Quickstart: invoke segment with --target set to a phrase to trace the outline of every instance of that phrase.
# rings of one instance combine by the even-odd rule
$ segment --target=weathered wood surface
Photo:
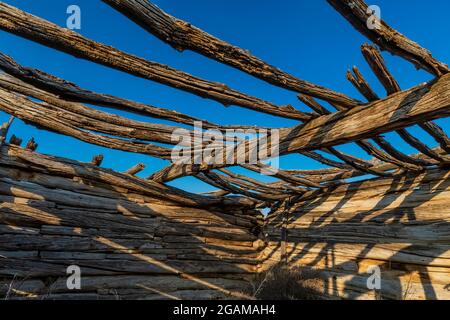
[[[368,5],[362,0],[327,0],[330,4],[350,22],[352,26],[383,49],[388,51],[393,54],[398,55],[412,62],[417,67],[425,70],[438,76],[448,73],[450,71],[448,66],[434,58],[430,52],[415,42],[411,40],[392,28],[383,21],[381,21],[377,28],[369,29],[367,25],[368,19],[372,16],[372,12],[368,9]]]
[[[381,297],[385,299],[450,299],[450,267],[450,210],[448,204],[450,193],[450,174],[448,170],[435,169],[421,174],[410,174],[403,177],[374,179],[340,186],[326,193],[301,202],[293,203],[288,216],[287,249],[289,266],[312,267],[323,271],[325,282],[324,292],[329,296],[356,299],[374,298],[375,293],[367,288],[367,279],[372,273],[367,272],[370,266],[379,266],[381,270]],[[280,229],[282,217],[275,215],[266,226],[265,232],[269,234],[268,245],[261,255],[263,270],[280,261],[281,255],[279,244],[281,237]]]
[[[380,51],[374,46],[365,44],[361,48],[363,55],[371,68],[385,89],[388,95],[390,95],[401,91],[400,86],[388,69]],[[396,131],[407,143],[421,152],[440,162],[445,162],[445,160],[435,153],[418,139],[413,136],[405,129],[400,129]],[[438,136],[442,137],[436,141],[441,144],[441,147],[445,148],[446,144],[441,142],[449,139],[439,126],[432,122],[425,122],[423,123],[419,123],[419,126],[430,133],[434,137]],[[402,154],[399,158],[407,162],[413,163],[411,158],[405,158]],[[377,143],[383,146],[378,141]]]
[[[6,145],[2,147],[0,161],[0,295],[9,299],[23,298],[40,299],[116,299],[233,298],[242,298],[250,283],[250,277],[256,271],[261,244],[258,238],[262,217],[257,211],[240,206],[203,209],[197,205],[187,206],[188,193],[183,201],[177,202],[153,193],[158,185],[151,183],[141,190],[132,187],[133,181],[140,185],[139,178],[128,175],[109,173],[110,176],[121,176],[121,182],[101,178],[105,170],[90,164],[83,164],[45,156],[26,150]],[[68,290],[66,268],[71,265],[80,266],[82,274],[82,290]],[[170,188],[161,185],[160,188],[167,188],[166,193],[171,193]],[[83,170],[91,172],[91,176],[83,174]],[[30,161],[24,160],[28,154]]]
[[[306,94],[347,107],[357,105],[358,101],[345,95],[297,78],[267,63],[252,55],[247,51],[231,45],[203,31],[189,23],[176,18],[164,12],[155,5],[148,1],[136,0],[102,0],[128,17],[146,30],[172,46],[178,50],[191,50],[213,59],[231,66],[274,85],[300,93]]]
[[[201,121],[204,128],[217,129],[221,130],[237,128],[244,128],[248,127],[244,125],[236,126],[222,126],[172,110],[157,107],[125,99],[110,95],[97,93],[81,88],[75,84],[33,68],[21,66],[10,57],[0,52],[0,69],[14,77],[16,82],[20,80],[30,85],[33,89],[34,93],[38,92],[37,88],[41,89],[41,95],[44,91],[48,97],[50,93],[64,100],[78,102],[102,106],[134,113],[151,117],[164,119],[175,122],[193,126],[196,121]],[[21,85],[23,91],[23,83]],[[249,127],[254,128],[254,126]]]
[[[320,116],[303,125],[292,128],[280,130],[280,140],[279,151],[280,155],[296,152],[304,152],[319,149],[376,136],[380,134],[412,125],[419,121],[426,121],[450,115],[450,75],[446,74],[439,79],[393,95],[381,100],[365,105],[358,106],[346,111],[341,111],[333,114]],[[190,175],[206,169],[230,166],[233,164],[222,164],[199,166],[173,164],[152,176],[158,181],[169,181],[185,175]],[[250,141],[246,154],[250,154],[254,148],[267,146],[267,142],[257,143]],[[235,150],[224,152],[224,159],[238,159]]]
[[[301,120],[310,120],[312,115],[297,110],[291,106],[278,106],[272,103],[245,94],[229,88],[223,84],[202,79],[164,65],[131,55],[109,46],[90,40],[75,32],[65,29],[45,20],[29,14],[4,3],[0,3],[0,28],[4,30],[83,59],[91,61],[146,79],[158,82],[172,87],[190,92],[204,98],[212,99],[225,105],[235,105],[278,116]]]
[[[381,101],[356,67],[346,77],[371,103],[364,104],[344,95],[296,78],[164,12],[145,0],[103,0],[151,32],[178,49],[189,49],[229,65],[272,84],[300,93],[299,99],[315,112],[303,113],[290,106],[280,106],[233,90],[222,84],[201,79],[172,68],[122,52],[0,2],[0,28],[75,56],[229,105],[235,105],[274,115],[305,121],[300,126],[280,129],[280,154],[299,153],[335,168],[315,170],[280,170],[273,175],[283,181],[266,185],[258,181],[223,169],[237,164],[239,146],[224,153],[225,165],[221,164],[182,165],[174,164],[156,173],[147,180],[133,176],[144,168],[139,164],[122,173],[100,168],[103,156],[95,156],[90,164],[35,153],[38,144],[32,139],[21,149],[22,138],[12,135],[9,146],[4,143],[12,119],[0,128],[0,294],[9,299],[211,299],[242,298],[252,276],[283,260],[290,266],[312,267],[321,270],[324,281],[324,292],[328,297],[369,298],[376,294],[366,287],[369,267],[376,265],[382,268],[382,297],[393,299],[427,299],[450,298],[450,215],[448,203],[450,192],[449,160],[450,142],[444,131],[429,121],[450,115],[450,77],[447,66],[433,58],[429,52],[386,25],[372,31],[366,30],[367,6],[363,1],[327,0],[354,25],[382,48],[400,55],[437,76],[435,80],[404,91],[388,70],[378,49],[367,45],[362,47],[364,56],[389,96]],[[0,53],[0,68],[10,75],[0,74],[0,109],[32,125],[105,147],[170,159],[171,149],[146,142],[173,144],[171,134],[177,127],[135,121],[91,108],[83,103],[130,111],[193,126],[196,119],[176,112],[89,91],[38,70],[20,66],[11,58]],[[161,184],[185,175],[192,175],[222,190],[208,195],[196,195]],[[394,131],[423,154],[410,156],[402,153],[379,134]],[[66,269],[70,264],[82,267],[82,290],[73,292],[66,287]],[[334,146],[354,141],[375,159],[369,161],[338,151]],[[440,144],[440,148],[431,149],[405,129],[418,124]],[[246,142],[245,159],[256,148],[265,148],[273,142],[270,137]],[[350,183],[343,180],[370,173],[381,178]],[[328,101],[339,112],[333,113],[311,97]],[[252,171],[271,170],[267,165],[241,165]],[[272,211],[264,221],[257,208],[271,207]],[[229,127],[204,122],[204,127],[223,131]],[[315,149],[329,154],[322,157]],[[328,159],[328,155],[335,156],[339,161]],[[196,132],[186,131],[193,138]]]
[[[225,198],[227,197],[208,197],[190,193],[185,191],[151,181],[105,169],[67,159],[43,155],[11,146],[3,146],[0,150],[0,164],[11,168],[19,168],[23,170],[28,170],[31,168],[37,172],[45,173],[50,175],[49,183],[56,183],[58,176],[65,177],[69,177],[77,182],[88,181],[93,181],[108,190],[119,190],[126,189],[130,190],[134,193],[144,195],[139,197],[143,200],[147,197],[153,200],[163,199],[184,205],[184,206],[205,207],[211,206],[224,207],[233,206],[243,208],[247,207],[254,208],[255,202],[242,197]],[[72,186],[78,185],[80,189],[84,184],[79,183]],[[66,184],[70,182],[68,180],[63,182]],[[56,177],[53,181],[51,177]]]

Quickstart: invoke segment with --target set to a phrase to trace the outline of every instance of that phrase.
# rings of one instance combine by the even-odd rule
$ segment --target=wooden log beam
[[[317,188],[321,188],[321,185],[309,180],[305,178],[297,177],[291,175],[280,169],[274,168],[262,163],[258,163],[254,165],[249,164],[245,164],[241,165],[243,167],[249,170],[256,172],[260,172],[264,171],[280,179],[289,183],[292,183],[303,186]]]
[[[401,91],[400,86],[388,69],[380,51],[374,46],[366,44],[361,47],[362,54],[373,71],[386,90],[387,94],[390,95],[395,93]],[[397,132],[403,140],[414,148],[436,160],[443,162],[447,161],[435,153],[426,145],[414,137],[405,129],[399,129]],[[392,152],[387,151],[395,157],[410,163],[420,165],[430,165],[431,163],[424,161],[420,162],[416,162],[411,158],[393,149]],[[439,134],[446,136],[444,132],[438,129],[433,122],[424,124],[433,131],[433,135]],[[385,142],[381,140],[382,141],[376,141],[382,148]],[[423,123],[419,123],[419,126],[423,127]]]
[[[0,6],[0,29],[4,30],[69,54],[79,58],[87,60],[140,77],[192,93],[201,97],[214,100],[226,106],[235,105],[277,116],[300,120],[311,120],[311,114],[301,112],[289,105],[285,106],[279,106],[255,97],[250,96],[229,88],[224,84],[208,81],[158,63],[149,61],[121,51],[109,46],[96,42],[70,30],[62,28],[50,22],[27,13],[2,2]]]
[[[347,78],[360,93],[369,101],[375,101],[380,99],[379,97],[371,87],[369,84],[362,75],[358,68],[355,65],[352,69],[352,71],[348,70],[347,73]]]
[[[51,110],[51,105],[39,103],[29,100],[13,92],[0,88],[0,109],[26,122],[38,127],[62,134],[70,136],[85,142],[109,148],[138,153],[146,154],[165,159],[171,159],[171,149],[137,141],[127,140],[96,134],[82,129],[87,128],[90,122],[85,122],[85,127],[78,122],[82,120],[79,115],[71,114],[68,112]],[[95,129],[92,126],[88,129]]]
[[[450,71],[448,66],[434,58],[430,52],[392,28],[386,22],[381,21],[379,28],[368,29],[367,22],[372,14],[367,5],[363,0],[327,0],[340,14],[352,24],[354,28],[378,45],[381,49],[386,50],[395,55],[400,56],[411,62],[417,67],[425,70],[437,76],[448,73]]]
[[[316,101],[312,98],[311,97],[304,94],[299,94],[297,97],[298,99],[313,110],[320,115],[330,114],[331,112]]]
[[[374,141],[384,150],[385,150],[394,161],[393,163],[397,163],[401,167],[414,171],[421,171],[424,167],[436,164],[427,160],[421,159],[414,159],[410,157],[404,153],[398,150],[382,136],[378,136],[373,138]],[[400,130],[411,138],[407,141],[411,142],[415,141],[413,137],[404,129],[398,129]]]
[[[296,152],[301,152],[324,148],[373,137],[383,133],[413,125],[419,122],[431,120],[450,115],[450,75],[444,75],[439,79],[418,86],[408,90],[397,93],[386,98],[369,104],[356,107],[346,111],[342,111],[329,115],[322,116],[312,120],[306,124],[293,128],[280,130],[280,140],[279,151],[281,155]],[[153,175],[156,181],[168,181],[183,176],[214,168],[219,168],[237,164],[224,161],[223,164],[216,164],[208,165],[206,161],[203,165],[174,164]],[[258,143],[254,141],[248,144],[252,145],[247,153],[254,152],[254,148],[267,148],[267,142]],[[227,151],[224,159],[238,159],[233,154],[235,150]]]
[[[392,147],[387,142],[382,147],[387,153],[382,150],[377,149],[374,145],[367,140],[362,140],[355,143],[370,155],[387,162],[393,163],[399,166],[413,170],[419,170],[422,168],[412,164],[403,162],[392,156],[391,155]],[[390,175],[383,172],[379,172],[370,169],[372,165],[365,161],[345,154],[333,148],[328,148],[328,150],[323,150],[336,156],[345,163],[351,166],[355,169],[364,171],[370,174],[374,174],[380,176]],[[353,78],[353,74],[349,73],[347,78],[365,95],[375,95],[368,84],[359,72],[355,66],[354,68],[355,75]],[[313,105],[319,114],[322,115],[329,114],[326,109],[322,107],[319,103],[312,98],[307,99],[303,98],[304,102]],[[383,140],[384,143],[384,139],[380,137],[375,137],[374,139]]]
[[[309,179],[318,183],[322,183],[331,181],[342,180],[362,176],[366,174],[366,172],[361,171],[353,169],[327,168],[328,169],[306,170],[287,170],[290,174],[303,176]],[[372,169],[379,171],[390,171],[394,170],[398,168],[398,166],[391,163],[387,163],[376,158],[368,161],[373,165]],[[424,154],[420,153],[418,154],[410,155],[411,158],[420,159],[427,158]],[[440,148],[434,148],[433,151],[441,156],[445,156],[445,151]],[[279,186],[280,182],[268,185],[273,186]]]
[[[380,51],[374,46],[367,44],[361,45],[361,51],[366,61],[378,79],[385,89],[388,96],[389,95],[401,91],[400,85],[389,71],[382,56]]]
[[[319,162],[325,165],[337,168],[346,169],[353,169],[353,167],[345,163],[340,162],[329,159],[316,152],[308,151],[304,151],[299,153]]]
[[[214,172],[205,172],[198,175],[203,175],[215,183],[215,186],[219,187],[224,190],[228,191],[234,194],[241,194],[245,196],[250,198],[255,199],[262,201],[271,202],[278,201],[286,197],[286,195],[275,194],[269,193],[261,193],[250,191],[247,185],[241,183],[236,179],[224,176]]]
[[[241,185],[253,190],[257,191],[261,193],[266,193],[279,194],[285,192],[285,191],[280,189],[267,187],[267,184],[251,178],[244,175],[237,174],[223,168],[217,170],[232,178]]]
[[[450,163],[450,157],[446,155],[443,155],[438,153],[434,150],[429,147],[424,143],[417,138],[413,136],[405,129],[400,129],[395,132],[398,134],[410,145],[414,147],[425,155],[432,159],[436,160],[439,163],[444,163],[442,164]],[[436,164],[430,161],[425,161],[429,164]]]
[[[37,88],[13,77],[5,74],[0,74],[0,88],[15,92],[21,95],[28,96],[42,101],[46,103],[41,105],[54,111],[59,113],[60,117],[72,125],[85,128],[83,129],[119,136],[126,138],[158,142],[173,145],[180,141],[172,141],[172,133],[180,127],[150,123],[133,120],[119,116],[94,109],[83,104],[64,100],[53,94]],[[189,130],[185,130],[186,136],[186,140],[192,140],[194,136],[207,139],[211,137],[206,133]],[[230,137],[225,137],[226,140],[235,141]],[[217,128],[220,129],[225,130],[225,128]]]
[[[221,197],[209,197],[196,195],[179,189],[151,181],[106,169],[100,168],[89,164],[67,159],[45,155],[33,152],[13,146],[4,146],[0,148],[0,162],[4,165],[15,167],[25,164],[37,171],[41,170],[48,174],[57,175],[65,177],[78,177],[99,182],[105,184],[113,185],[126,188],[151,197],[159,199],[164,199],[187,206],[198,207],[227,206],[248,207],[254,207],[255,202],[243,197],[235,197],[231,198]]]
[[[365,172],[367,174],[384,177],[392,176],[392,173],[388,172],[379,171],[375,169],[373,169],[373,165],[367,161],[361,162],[359,158],[356,158],[352,156],[344,154],[333,148],[329,148],[330,152],[339,159],[350,166],[359,171]],[[390,160],[382,151],[377,149],[370,144],[366,144],[362,142],[359,142],[359,145],[370,154],[374,155],[377,158],[384,161]]]
[[[8,75],[0,74],[0,87],[8,91],[10,90],[21,95],[29,96],[42,101],[46,103],[34,103],[30,100],[27,103],[28,108],[22,108],[15,102],[9,104],[9,113],[13,112],[20,113],[22,118],[33,124],[42,126],[43,121],[50,116],[58,117],[58,123],[53,123],[47,120],[47,129],[62,133],[61,129],[68,130],[60,125],[62,122],[77,129],[99,132],[127,139],[132,139],[128,142],[133,146],[127,145],[125,141],[106,139],[109,141],[104,142],[91,139],[86,140],[86,142],[95,143],[107,143],[104,145],[113,148],[118,148],[125,151],[140,152],[145,153],[152,150],[152,145],[147,144],[148,150],[140,148],[134,148],[136,144],[135,140],[142,141],[153,141],[173,145],[180,141],[174,141],[172,135],[179,127],[157,124],[153,124],[132,120],[104,112],[91,108],[79,103],[65,101],[52,94],[36,88],[12,77]],[[208,139],[209,137],[208,133],[200,132],[189,130],[185,130],[186,140],[192,141],[195,136],[200,135],[201,138]],[[165,148],[166,152],[160,154],[157,152],[152,154],[156,156],[161,156],[168,159],[170,149]],[[46,114],[42,118],[31,117],[36,112]],[[233,137],[225,137],[225,139],[235,142]],[[154,146],[160,151],[165,150],[158,146]],[[77,134],[76,138],[82,137],[82,134]],[[121,143],[116,145],[116,141]],[[24,98],[18,97],[19,100]]]
[[[126,174],[132,175],[133,176],[145,169],[146,166],[144,164],[140,163],[136,164],[136,165],[129,169],[124,172]]]
[[[357,105],[359,102],[345,95],[297,78],[267,63],[252,55],[248,52],[223,41],[205,32],[186,22],[169,15],[153,4],[145,0],[104,0],[102,1],[119,11],[146,30],[178,50],[191,50],[220,62],[231,66],[274,85],[296,92],[309,95],[347,107]]]
[[[46,73],[37,69],[26,67],[20,65],[10,57],[0,52],[0,69],[21,81],[30,85],[29,87],[38,88],[45,92],[53,94],[64,100],[78,102],[107,107],[134,113],[141,115],[154,117],[188,125],[193,126],[196,121],[201,122],[204,128],[221,130],[237,128],[247,128],[244,126],[220,126],[216,124],[171,110],[157,107],[124,99],[110,95],[102,94],[94,92],[81,88],[75,84]]]
[[[446,134],[442,128],[435,123],[431,124],[431,122],[426,122],[422,124],[421,123],[421,128],[431,135],[440,145],[442,149],[446,151],[448,153],[450,153],[450,139]]]

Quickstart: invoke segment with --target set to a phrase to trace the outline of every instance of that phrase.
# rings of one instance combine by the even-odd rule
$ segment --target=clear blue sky
[[[243,48],[266,61],[300,78],[320,84],[357,98],[363,99],[345,79],[345,71],[353,65],[357,65],[381,97],[385,93],[368,68],[358,49],[366,40],[323,0],[244,0],[211,1],[203,0],[154,0],[156,4],[169,13],[193,24],[218,37]],[[294,126],[296,122],[262,114],[234,106],[227,108],[213,101],[208,100],[70,56],[18,37],[0,31],[0,51],[11,56],[23,65],[34,67],[76,83],[82,87],[102,93],[107,93],[161,107],[169,108],[221,124],[251,124],[275,127]],[[308,110],[297,101],[294,93],[272,86],[236,70],[188,51],[179,53],[155,37],[147,33],[99,0],[47,0],[31,1],[9,0],[4,2],[63,26],[67,20],[66,8],[72,4],[80,5],[82,12],[82,28],[79,32],[87,37],[116,47],[124,51],[164,64],[206,79],[226,83],[233,88],[281,104],[289,103],[302,110]],[[450,10],[450,2],[446,0],[423,1],[419,0],[375,0],[368,3],[379,5],[382,11],[382,18],[395,28],[432,51],[436,58],[445,62],[450,62],[448,14]],[[103,166],[124,171],[139,161],[148,165],[142,176],[147,175],[166,166],[167,162],[142,155],[106,149],[90,145],[72,138],[40,130],[16,120],[11,132],[26,140],[33,135],[39,144],[39,152],[52,154],[89,162],[93,155],[101,153],[105,155]],[[391,70],[403,88],[408,88],[432,78],[429,74],[417,70],[409,63],[385,53],[385,57]],[[308,169],[324,167],[297,154],[281,158],[281,167],[286,168]],[[190,177],[172,183],[194,193],[214,189]],[[364,158],[371,158],[352,144],[337,148]],[[403,152],[413,153],[417,151],[401,143],[395,134],[387,134],[389,140],[397,144]],[[435,142],[417,127],[413,131],[423,141],[435,147]],[[146,121],[160,121],[112,110],[111,112]],[[449,119],[443,119],[437,122],[450,133]],[[0,113],[0,122],[7,120],[7,115]]]

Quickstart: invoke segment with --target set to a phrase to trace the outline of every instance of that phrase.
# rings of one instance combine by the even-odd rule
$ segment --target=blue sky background
[[[385,96],[384,90],[370,71],[360,52],[360,45],[367,41],[323,0],[308,1],[304,0],[240,0],[215,1],[203,0],[153,0],[163,10],[192,24],[224,40],[248,50],[258,57],[298,77],[364,100],[345,78],[346,70],[356,64],[380,96]],[[102,93],[107,93],[161,107],[172,109],[220,124],[248,124],[276,127],[295,126],[297,122],[263,114],[233,106],[225,108],[219,103],[85,61],[4,32],[0,30],[0,51],[11,56],[22,65],[37,68],[73,82],[84,88]],[[114,46],[120,50],[162,63],[203,78],[225,83],[237,90],[280,104],[291,104],[301,110],[311,111],[296,100],[296,94],[270,85],[234,69],[189,51],[180,53],[145,31],[99,0],[41,0],[37,1],[9,0],[5,2],[65,27],[67,17],[66,8],[74,3],[82,8],[82,28],[79,32],[88,38]],[[448,14],[450,10],[450,1],[444,0],[423,1],[419,0],[374,0],[367,3],[380,6],[383,19],[396,29],[433,52],[436,58],[445,62],[450,62]],[[166,166],[168,162],[147,156],[123,152],[90,145],[72,138],[40,130],[16,120],[10,132],[26,140],[34,136],[40,146],[37,151],[89,162],[93,155],[101,153],[106,156],[102,166],[122,171],[139,162],[144,162],[148,166],[141,176],[145,176]],[[416,70],[413,65],[384,52],[389,68],[404,90],[432,78],[425,72]],[[303,169],[322,168],[320,164],[299,155],[290,155],[281,158],[281,168]],[[171,183],[192,192],[201,192],[215,189],[192,178],[184,178]],[[418,152],[403,143],[395,134],[387,134],[388,139],[406,153]],[[418,128],[414,127],[410,131],[431,146],[436,146],[434,140]],[[352,144],[337,148],[367,159],[371,158]],[[166,122],[109,109],[110,112],[141,120],[162,123]],[[449,119],[442,119],[437,122],[450,134]],[[6,121],[9,117],[0,111],[0,122]],[[258,177],[266,182],[272,178]]]

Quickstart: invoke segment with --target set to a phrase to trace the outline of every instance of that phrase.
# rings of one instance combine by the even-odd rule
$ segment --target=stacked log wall
[[[373,299],[450,299],[450,174],[448,170],[435,169],[421,174],[417,174],[395,179],[384,178],[350,183],[325,193],[319,197],[295,203],[290,213],[279,213],[266,224],[267,248],[262,252],[260,271],[266,271],[279,262],[286,264],[294,272],[311,268],[317,270],[323,279],[323,291],[326,296],[332,298]],[[376,267],[380,267],[381,289],[377,290],[371,285],[375,284]]]
[[[245,297],[251,278],[257,267],[260,242],[257,237],[262,219],[256,210],[230,207],[211,207],[205,208],[182,205],[156,197],[152,197],[113,183],[107,184],[77,176],[76,172],[72,175],[57,175],[43,167],[25,162],[12,154],[31,152],[13,147],[3,146],[0,160],[0,296],[10,299],[217,299]],[[81,269],[81,289],[68,289],[67,280],[72,273],[67,274],[67,268],[73,264]],[[91,173],[99,171],[92,166],[88,166]],[[34,159],[39,159],[41,155],[33,153]]]
[[[318,197],[312,197],[286,207],[290,211],[269,217],[264,227],[260,213],[244,202],[238,205],[184,205],[119,183],[95,178],[105,173],[100,169],[86,163],[88,173],[77,170],[61,170],[74,161],[60,162],[54,157],[52,166],[45,167],[42,155],[12,146],[2,146],[0,161],[0,295],[9,299],[207,299],[246,298],[255,274],[265,271],[274,265],[285,261],[293,270],[297,267],[319,269],[324,281],[323,293],[330,298],[437,299],[450,298],[450,208],[449,204],[450,176],[448,170],[438,169],[399,178],[383,178],[357,182],[333,188]],[[67,267],[72,265],[81,267],[81,290],[70,290],[67,286]],[[375,265],[381,268],[381,290],[377,291],[367,288],[367,282]],[[140,179],[130,176],[138,184]]]

